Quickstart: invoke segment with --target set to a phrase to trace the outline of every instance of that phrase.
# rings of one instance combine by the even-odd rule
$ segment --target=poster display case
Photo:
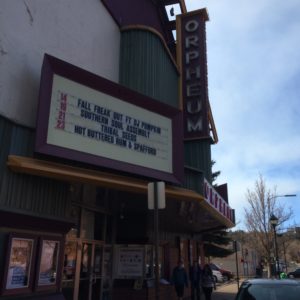
[[[2,288],[2,294],[21,294],[19,293],[25,294],[31,291],[32,287],[32,280],[34,271],[34,267],[35,251],[37,243],[37,239],[33,236],[22,234],[19,235],[11,234],[10,233],[8,241],[8,258],[5,264],[4,278]]]
[[[4,267],[1,295],[28,294],[41,290],[58,290],[59,286],[59,279],[61,270],[62,248],[62,237],[55,237],[48,238],[45,236],[23,233],[18,233],[14,232],[9,234],[7,246],[8,249]]]
[[[43,240],[42,243],[41,257],[38,278],[38,285],[40,286],[51,285],[55,285],[56,283],[56,279],[58,264],[59,251],[60,245],[59,241],[47,240]]]
[[[6,281],[6,289],[24,288],[28,288],[32,262],[32,254],[34,243],[34,239],[12,238],[10,253],[9,265],[8,270]]]

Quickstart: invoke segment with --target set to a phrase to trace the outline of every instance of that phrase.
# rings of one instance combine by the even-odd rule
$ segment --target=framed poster
[[[24,294],[28,293],[32,290],[32,286],[34,274],[34,265],[35,255],[37,244],[37,240],[35,236],[24,234],[11,233],[9,236],[7,248],[7,257],[5,261],[5,266],[3,278],[2,289],[2,294]]]
[[[49,240],[42,240],[42,245],[40,263],[38,277],[38,284],[39,286],[44,285],[55,285],[56,283],[56,278],[58,265],[59,251],[60,247],[60,243],[59,241]]]
[[[29,287],[29,282],[31,270],[32,260],[32,255],[34,244],[34,240],[32,239],[16,238],[12,238],[10,252],[8,271],[6,279],[6,289],[27,288]]]
[[[120,246],[118,250],[116,264],[117,262],[117,272],[116,277],[119,278],[134,278],[143,277],[144,273],[144,247],[128,247],[124,246],[124,247]]]

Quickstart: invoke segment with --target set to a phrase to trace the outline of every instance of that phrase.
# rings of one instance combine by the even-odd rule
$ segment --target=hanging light
[[[270,221],[270,223],[273,227],[274,229],[278,224],[278,218],[273,214],[272,214],[269,221]]]

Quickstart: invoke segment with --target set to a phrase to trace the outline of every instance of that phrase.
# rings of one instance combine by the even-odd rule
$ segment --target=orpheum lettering
[[[198,13],[186,14],[181,15],[179,24],[181,32],[181,40],[178,44],[180,45],[182,54],[180,63],[182,72],[181,77],[182,96],[181,94],[184,113],[184,118],[185,126],[184,135],[185,139],[196,139],[205,137],[209,137],[208,114],[206,101],[208,101],[206,56],[205,25],[206,17],[201,10]]]
[[[200,76],[200,66],[199,62],[195,61],[196,65],[192,65],[193,60],[196,60],[199,56],[199,39],[195,33],[199,27],[199,23],[195,20],[191,20],[186,23],[185,28],[186,33],[185,42],[186,56],[185,54],[186,74],[187,74],[186,81],[186,112],[188,113],[187,118],[187,124],[186,124],[188,132],[193,132],[197,131],[201,132],[203,129],[203,119],[201,115],[201,86],[199,82]]]
[[[207,202],[217,211],[225,217],[234,223],[234,219],[232,210],[229,206],[227,202],[220,196],[214,188],[210,185],[206,179],[204,179],[204,197],[206,201]]]

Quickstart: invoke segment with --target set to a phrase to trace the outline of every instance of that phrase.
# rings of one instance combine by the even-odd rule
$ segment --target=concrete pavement
[[[231,281],[227,283],[217,284],[217,286],[216,290],[213,290],[212,296],[212,300],[234,300],[238,290],[237,282],[235,281]],[[201,292],[201,296],[200,299],[203,300],[205,299],[203,292]],[[189,300],[192,298],[188,297],[185,297],[184,300]],[[242,281],[240,281],[239,284],[240,287]]]
[[[232,281],[234,282],[227,283],[220,286],[217,286],[217,289],[213,291],[212,300],[234,300],[238,290],[237,282],[236,281]]]

